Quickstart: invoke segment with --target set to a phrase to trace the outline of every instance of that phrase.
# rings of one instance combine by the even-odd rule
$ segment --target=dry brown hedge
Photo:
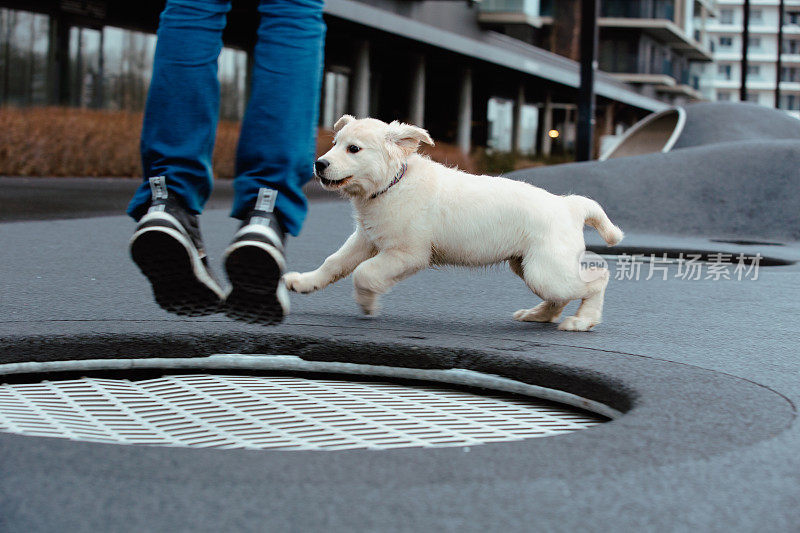
[[[141,175],[139,148],[142,114],[137,112],[94,110],[55,107],[25,108],[0,107],[0,176],[110,176],[132,177]],[[214,157],[214,173],[219,178],[233,178],[234,158],[240,123],[231,121],[221,121],[218,128]],[[476,171],[474,163],[455,146],[439,143],[435,148],[426,147],[424,151],[437,161],[471,171]],[[317,152],[322,153],[329,148],[332,135],[330,131],[320,130],[317,141]]]

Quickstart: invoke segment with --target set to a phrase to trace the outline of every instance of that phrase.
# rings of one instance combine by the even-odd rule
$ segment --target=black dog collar
[[[407,164],[404,162],[399,172],[390,183],[387,187],[380,191],[372,194],[369,198],[374,199],[389,190],[393,186],[399,182],[403,177],[407,169]]]

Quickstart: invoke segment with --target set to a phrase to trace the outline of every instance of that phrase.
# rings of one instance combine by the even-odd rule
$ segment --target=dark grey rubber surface
[[[783,112],[755,104],[743,103],[705,102],[685,106],[686,122],[682,132],[672,149],[678,149],[725,142],[762,141],[789,139],[800,140],[800,121]]]
[[[800,325],[797,301],[800,266],[762,267],[757,280],[679,280],[671,266],[668,280],[612,280],[607,295],[604,323],[591,333],[558,332],[553,324],[514,323],[510,314],[539,300],[505,268],[475,271],[448,269],[424,272],[399,284],[384,300],[381,316],[361,318],[348,279],[311,296],[292,295],[293,312],[281,327],[265,328],[236,323],[219,316],[190,320],[167,315],[152,302],[147,283],[124,252],[134,223],[121,216],[0,224],[0,362],[108,357],[180,357],[218,353],[289,353],[309,358],[419,367],[476,369],[567,390],[608,403],[628,413],[616,421],[566,436],[455,449],[327,452],[256,452],[127,447],[0,434],[0,531],[192,530],[311,531],[666,531],[796,531],[800,518],[800,438],[795,407],[800,398]],[[687,248],[775,255],[792,262],[800,259],[800,245],[791,239],[783,246],[739,245],[711,241],[729,235],[712,218],[705,229],[680,221],[663,228],[624,209],[624,199],[599,196],[605,189],[591,179],[574,179],[565,188],[597,197],[628,233],[626,244],[674,249]],[[288,243],[290,269],[313,269],[348,236],[352,223],[347,203],[314,203],[302,236]],[[204,236],[214,265],[237,226],[221,209],[203,215]],[[747,198],[723,188],[726,213],[748,208]],[[540,169],[530,178],[557,190],[557,169]],[[787,221],[777,234],[753,229],[753,238],[792,234]],[[580,165],[567,167],[588,170],[599,182],[612,175]],[[633,157],[618,175],[632,175],[640,165]],[[647,197],[630,183],[630,202]],[[698,203],[712,202],[707,196],[692,195]],[[657,201],[641,208],[658,213]],[[784,201],[797,201],[785,186]],[[701,212],[697,205],[681,213]]]
[[[667,235],[693,235],[724,239],[742,239],[794,241],[800,238],[800,153],[800,140],[736,142],[713,144],[661,153],[613,159],[601,163],[595,162],[566,164],[519,171],[509,176],[531,182],[557,194],[575,193],[591,197],[601,204],[614,222],[627,231],[655,232]]]

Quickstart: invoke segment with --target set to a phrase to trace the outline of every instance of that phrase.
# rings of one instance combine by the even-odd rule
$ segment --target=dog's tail
[[[570,204],[583,222],[588,225],[594,227],[609,246],[613,246],[622,241],[624,234],[622,230],[612,223],[600,205],[595,201],[585,197],[576,195],[571,195],[566,197]]]

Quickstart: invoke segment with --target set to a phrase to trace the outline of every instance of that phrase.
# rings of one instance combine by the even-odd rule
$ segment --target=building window
[[[28,12],[8,9],[0,9],[0,105],[13,105],[20,106],[48,104],[48,92],[50,81],[48,71],[48,47],[49,21],[47,16]]]
[[[800,25],[800,11],[789,11],[788,13],[787,11],[787,16],[784,20],[788,20],[788,24],[795,25]]]
[[[755,78],[760,78],[761,72],[760,65],[749,65],[747,69],[747,72],[748,76]]]
[[[489,133],[487,143],[489,148],[503,152],[511,151],[512,147],[513,114],[514,106],[512,101],[498,98],[490,98],[488,102],[487,113],[487,119],[489,126]]]
[[[800,82],[800,68],[794,67],[782,67],[781,72],[780,78],[781,82]]]
[[[760,9],[750,9],[750,23],[758,25],[763,23],[763,11]]]
[[[600,69],[607,72],[624,73],[632,73],[637,72],[637,49],[638,45],[636,41],[628,40],[601,40],[599,44],[599,52],[598,56]]]
[[[733,44],[733,38],[730,36],[721,36],[719,39],[719,46],[722,48],[731,48]]]
[[[717,95],[717,101],[731,101],[731,93],[729,92],[718,92]]]
[[[248,64],[247,53],[241,50],[225,47],[221,52],[218,62],[218,75],[220,82],[220,118],[227,120],[239,120],[243,117],[247,101],[247,74]]]
[[[48,16],[7,9],[0,9],[0,105],[29,106],[66,103],[72,106],[116,110],[141,111],[144,107],[152,72],[152,60],[156,43],[155,35],[109,26],[90,28],[75,24],[70,27],[66,45],[67,79],[59,79],[52,68],[48,68],[51,33]],[[240,119],[245,106],[247,61],[246,52],[225,47],[219,58],[219,74],[221,94],[220,116],[224,119]]]
[[[665,19],[675,21],[675,13],[674,0],[654,0],[652,18],[659,19]]]
[[[761,38],[759,37],[750,37],[748,41],[748,50],[760,49],[761,47]]]
[[[719,77],[725,80],[732,80],[732,66],[729,64],[719,64],[718,67],[718,73]]]
[[[780,108],[785,110],[798,111],[800,110],[800,95],[788,94],[782,96],[780,104]]]
[[[731,9],[720,9],[720,24],[734,24],[734,11]]]
[[[796,40],[785,40],[783,44],[783,53],[788,54],[800,54],[800,41]]]

